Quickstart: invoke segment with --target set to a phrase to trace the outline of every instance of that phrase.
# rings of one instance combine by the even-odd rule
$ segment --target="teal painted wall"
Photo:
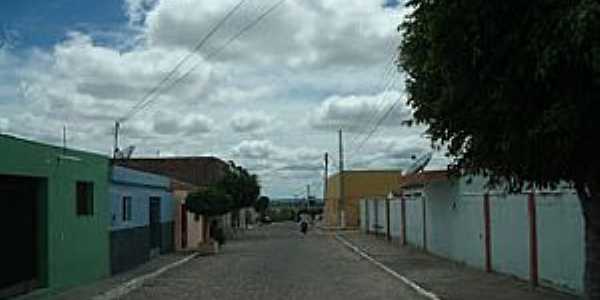
[[[40,218],[41,222],[40,235],[46,246],[40,248],[42,283],[50,289],[58,289],[91,281],[109,274],[108,192],[109,161],[107,157],[94,154],[71,150],[64,151],[60,148],[15,138],[10,136],[0,135],[0,174],[42,178],[45,182],[45,191],[39,196],[42,208]],[[76,181],[88,181],[94,183],[94,204],[92,216],[76,216]]]
[[[561,193],[551,194],[537,193],[536,198],[538,245],[539,276],[543,285],[553,285],[580,293],[583,293],[583,278],[585,266],[585,234],[581,208],[577,195],[571,191],[565,191]]]

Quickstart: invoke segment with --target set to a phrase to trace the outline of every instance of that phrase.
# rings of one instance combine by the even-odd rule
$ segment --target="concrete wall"
[[[377,211],[378,207],[375,199],[368,199],[367,202],[369,216],[368,214],[369,226],[368,228],[369,232],[375,232],[379,223],[379,220],[377,219],[378,215]]]
[[[391,200],[390,203],[390,233],[392,238],[396,239],[400,239],[401,237],[401,201],[399,200]]]
[[[367,212],[368,214],[366,207],[367,203],[365,202],[368,200],[364,199],[361,199],[360,202],[360,228],[362,232],[366,232],[367,230]]]
[[[385,200],[383,199],[377,199],[375,202],[377,206],[377,219],[378,223],[377,232],[379,234],[386,234],[387,232],[387,228],[386,213],[387,213]]]
[[[63,288],[96,280],[109,274],[109,215],[108,190],[109,160],[104,156],[46,145],[0,134],[0,174],[15,176],[37,177],[44,180],[44,189],[40,201],[40,226],[39,271],[41,284],[51,289]],[[76,185],[78,181],[93,182],[93,215],[76,215]]]
[[[547,194],[541,193],[536,196],[538,247],[539,275],[545,285],[553,285],[563,288],[573,290],[579,293],[583,292],[583,278],[585,266],[585,254],[584,247],[585,243],[584,228],[584,222],[581,216],[581,208],[576,194],[571,191],[565,191],[560,194]]]
[[[489,191],[484,188],[485,179],[477,177],[470,180],[464,178],[445,181],[431,182],[424,186],[405,189],[406,223],[406,238],[409,245],[425,249],[431,253],[481,269],[486,269],[484,195],[489,192],[490,259],[492,271],[513,275],[526,280],[530,279],[530,229],[530,216],[528,212],[528,194],[506,194],[501,191]],[[583,276],[585,259],[584,246],[584,227],[580,203],[572,190],[537,191],[534,196],[534,203],[537,217],[535,227],[537,238],[538,275],[540,284],[580,294],[583,289]],[[390,218],[391,234],[393,238],[402,238],[402,228],[401,203],[399,199],[390,201]],[[376,219],[382,219],[385,224],[385,216],[375,215],[386,201],[369,200],[364,207],[367,211],[369,223],[374,224]],[[370,225],[370,232],[374,232],[374,226]]]
[[[527,196],[522,194],[516,195],[492,195],[490,197],[491,236],[492,268],[497,271],[503,273],[511,274],[524,279],[529,279],[529,228]],[[483,197],[479,195],[478,200]]]
[[[406,197],[405,203],[406,211],[406,237],[407,243],[419,248],[424,248],[423,233],[423,196],[413,196],[411,197]]]

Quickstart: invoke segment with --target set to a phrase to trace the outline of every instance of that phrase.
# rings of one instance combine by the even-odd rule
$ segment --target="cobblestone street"
[[[320,299],[423,299],[400,282],[352,253],[330,236],[318,234],[311,230],[306,237],[301,236],[295,224],[274,224],[242,233],[238,238],[228,242],[221,253],[215,256],[205,256],[196,258],[182,266],[166,272],[160,276],[147,282],[140,288],[127,295],[124,299]]]

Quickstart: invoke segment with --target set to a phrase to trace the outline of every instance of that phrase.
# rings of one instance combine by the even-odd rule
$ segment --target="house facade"
[[[11,241],[12,247],[2,247],[0,258],[3,276],[0,280],[0,298],[29,291],[36,288],[60,289],[96,280],[109,274],[108,201],[108,188],[109,162],[108,158],[95,154],[52,146],[0,134],[0,201],[4,202],[4,207],[0,212],[0,232],[6,241]]]
[[[340,172],[329,177],[327,186],[324,212],[325,222],[328,226],[336,227],[342,225],[349,227],[359,227],[359,200],[365,197],[380,197],[384,198],[399,185],[402,179],[402,172],[399,170],[351,170],[343,172],[344,199],[342,205],[340,200],[341,192],[340,187],[341,179]],[[339,223],[343,220],[342,224]]]
[[[132,268],[149,260],[152,256],[162,253],[172,252],[174,248],[174,225],[175,205],[170,188],[171,184],[170,178],[117,166],[111,168],[110,197],[110,261],[111,273],[118,273]]]
[[[174,223],[175,249],[179,251],[184,251],[197,248],[199,244],[208,241],[208,221],[203,215],[196,215],[187,211],[185,207],[185,200],[188,194],[199,189],[203,189],[216,184],[224,177],[229,167],[227,163],[215,157],[170,157],[168,158],[136,158],[125,160],[114,160],[115,164],[129,168],[162,175],[172,178],[172,184],[171,189],[173,194],[175,217]],[[230,228],[230,221],[228,221],[227,216],[223,216],[221,224],[227,232]]]

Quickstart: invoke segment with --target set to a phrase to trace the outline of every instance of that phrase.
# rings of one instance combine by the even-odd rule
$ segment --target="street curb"
[[[440,300],[442,299],[432,292],[425,289],[413,281],[401,275],[369,255],[343,237],[336,233],[336,239],[350,249],[387,273],[398,279],[407,285],[414,290],[419,294],[429,299],[434,300]]]
[[[199,253],[195,253],[177,261],[163,267],[151,273],[146,274],[132,279],[110,290],[99,295],[93,297],[92,300],[109,300],[116,299],[123,296],[132,291],[140,287],[145,281],[156,277],[169,270],[185,263],[199,255]]]

